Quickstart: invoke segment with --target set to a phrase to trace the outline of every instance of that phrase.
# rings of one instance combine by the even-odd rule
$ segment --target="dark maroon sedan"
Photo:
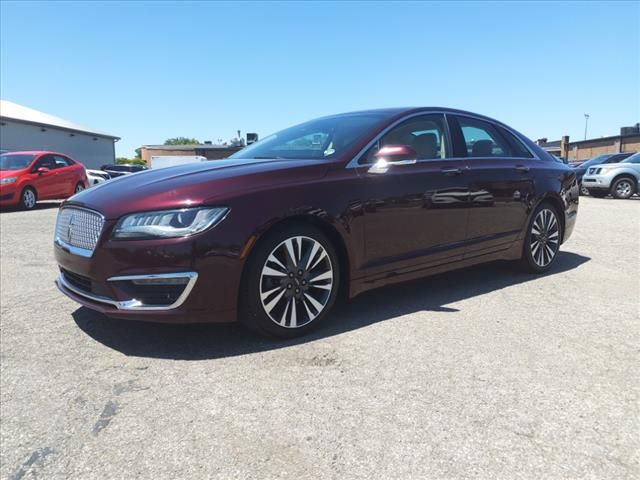
[[[166,322],[227,322],[239,320],[266,334],[289,338],[306,332],[323,320],[340,294],[350,298],[368,289],[497,259],[519,260],[530,272],[546,272],[553,264],[560,246],[573,231],[578,207],[578,188],[574,171],[556,160],[518,132],[497,121],[467,112],[438,108],[372,110],[325,117],[278,132],[224,160],[148,171],[125,176],[78,194],[61,206],[55,230],[55,255],[61,271],[56,283],[61,291],[79,303],[113,317]]]

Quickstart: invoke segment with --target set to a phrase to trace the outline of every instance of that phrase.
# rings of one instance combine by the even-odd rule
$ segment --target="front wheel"
[[[580,184],[580,195],[587,196],[589,195],[589,191],[587,187],[582,184]]]
[[[630,198],[633,194],[635,190],[634,186],[636,182],[630,178],[624,177],[619,179],[614,182],[611,188],[611,194],[614,198],[619,199],[626,199]]]
[[[331,242],[321,231],[312,226],[302,225],[292,225],[278,230],[260,242],[251,256],[244,276],[240,310],[242,322],[253,329],[267,335],[283,338],[291,338],[303,335],[320,323],[334,304],[337,295],[340,278],[338,258]]]
[[[558,214],[555,208],[549,204],[543,204],[535,210],[529,225],[523,248],[523,252],[521,262],[527,271],[534,273],[543,273],[550,269],[558,253],[561,239],[560,222]]]
[[[27,187],[22,190],[20,201],[20,207],[25,210],[31,210],[35,208],[37,203],[37,195],[35,191],[32,187]]]

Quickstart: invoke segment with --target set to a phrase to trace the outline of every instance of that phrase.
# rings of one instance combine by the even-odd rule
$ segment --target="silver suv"
[[[600,198],[610,194],[615,198],[624,199],[629,198],[635,193],[640,192],[640,152],[638,152],[619,163],[590,166],[583,178],[582,183],[583,187],[587,189],[590,195]]]

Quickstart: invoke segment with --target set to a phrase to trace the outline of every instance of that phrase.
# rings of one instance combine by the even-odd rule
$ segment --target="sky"
[[[399,106],[435,106],[459,108],[494,117],[534,139],[546,137],[552,140],[568,134],[573,141],[584,138],[585,113],[589,113],[588,137],[618,135],[620,127],[640,122],[640,2],[388,2],[230,3],[216,2],[18,2],[0,1],[0,97],[122,138],[116,145],[116,155],[131,157],[139,145],[163,143],[168,137],[185,136],[205,140],[231,139],[237,132],[258,132],[261,137],[278,130],[322,115],[373,108]]]

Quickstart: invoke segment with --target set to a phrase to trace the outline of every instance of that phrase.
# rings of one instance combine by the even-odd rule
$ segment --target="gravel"
[[[59,293],[53,283],[57,269],[52,253],[52,235],[57,203],[42,204],[35,212],[0,212],[1,269],[0,328],[0,477],[14,480],[31,478],[124,479],[206,478],[385,479],[401,478],[562,479],[572,478],[619,479],[640,477],[639,365],[640,361],[640,198],[625,201],[583,198],[574,236],[565,244],[551,274],[531,277],[501,262],[371,292],[340,308],[323,328],[308,338],[285,342],[262,339],[235,326],[171,326],[111,320],[79,306]]]

